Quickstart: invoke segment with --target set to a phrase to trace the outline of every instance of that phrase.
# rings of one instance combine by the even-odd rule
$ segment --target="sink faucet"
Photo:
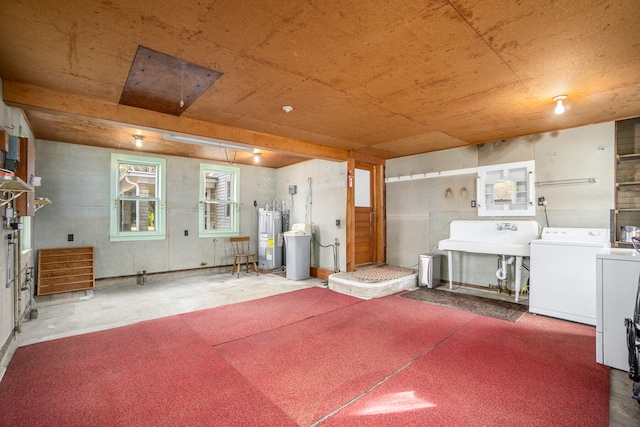
[[[517,227],[515,224],[509,223],[497,223],[497,230],[499,231],[506,230],[517,231]]]

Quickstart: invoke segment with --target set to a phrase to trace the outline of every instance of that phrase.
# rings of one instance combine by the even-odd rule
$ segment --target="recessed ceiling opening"
[[[183,61],[177,58],[145,47],[139,46],[119,102],[121,104],[179,116],[217,80],[223,73],[195,64]]]

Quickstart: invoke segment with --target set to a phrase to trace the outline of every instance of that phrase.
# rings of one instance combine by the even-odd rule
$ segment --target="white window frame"
[[[166,239],[166,181],[165,177],[166,173],[166,160],[161,158],[112,153],[111,158],[111,200],[112,202],[110,212],[110,241],[131,241],[162,240]],[[155,197],[151,198],[155,200],[156,206],[154,213],[154,220],[155,230],[151,231],[120,231],[119,223],[120,213],[119,178],[119,165],[122,163],[135,164],[151,166],[155,166],[157,171],[156,176],[157,181]],[[140,200],[148,200],[150,197],[145,197]]]
[[[198,211],[199,221],[199,238],[238,236],[239,232],[240,200],[240,169],[236,167],[214,164],[210,164],[200,163],[199,188],[199,207]],[[226,184],[227,200],[208,200],[205,196],[205,179],[206,173],[211,171],[228,174],[232,177],[230,181],[231,185]],[[225,205],[224,213],[225,219],[230,219],[231,225],[230,229],[218,230],[206,230],[205,215],[207,205]]]
[[[21,250],[22,254],[26,254],[32,250],[32,244],[33,222],[31,216],[20,216],[20,222],[22,223],[23,227],[21,231]]]

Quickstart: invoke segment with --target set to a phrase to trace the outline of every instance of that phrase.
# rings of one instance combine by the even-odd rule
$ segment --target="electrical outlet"
[[[547,204],[546,201],[545,197],[543,196],[542,196],[538,198],[538,206],[545,206]]]
[[[67,237],[69,242],[74,241],[74,235],[72,234],[68,234],[68,236]]]
[[[289,194],[293,195],[297,194],[297,185],[293,185],[289,186]]]
[[[477,201],[473,200],[471,202],[471,207],[474,208],[476,207],[476,202]]]
[[[189,233],[188,230],[184,230],[184,236],[188,236]]]

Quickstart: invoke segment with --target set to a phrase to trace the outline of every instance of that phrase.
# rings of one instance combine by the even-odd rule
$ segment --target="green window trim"
[[[199,238],[239,236],[240,202],[240,168],[222,165],[200,163],[198,212],[199,222]],[[219,217],[220,226],[215,222]],[[215,180],[216,184],[211,183]]]
[[[123,241],[135,241],[162,240],[166,239],[166,160],[161,158],[112,153],[111,157],[110,214],[110,241],[114,242]],[[123,164],[137,166],[155,168],[155,180],[151,186],[155,190],[153,195],[119,195],[121,177],[119,166]],[[122,205],[127,203],[135,207],[135,218],[139,218],[139,203],[154,207],[148,215],[148,222],[153,221],[153,230],[139,231],[122,231],[120,222]]]

